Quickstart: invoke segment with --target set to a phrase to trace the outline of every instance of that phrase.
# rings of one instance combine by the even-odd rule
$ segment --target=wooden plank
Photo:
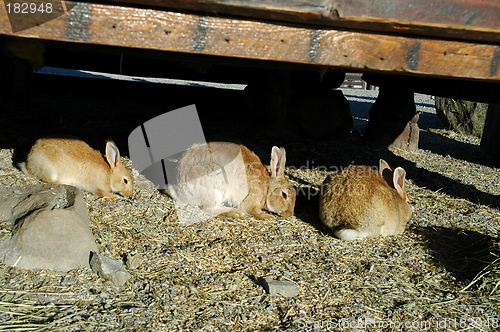
[[[167,11],[78,2],[65,2],[74,7],[70,12],[51,21],[16,33],[12,32],[4,7],[3,0],[0,0],[0,34],[14,35],[23,37],[91,44],[108,45],[186,53],[222,56],[227,57],[276,61],[286,63],[305,64],[326,67],[339,67],[348,71],[378,71],[390,73],[405,73],[443,77],[496,81],[500,80],[500,48],[495,45],[453,42],[423,38],[395,36],[328,29],[318,29],[238,19],[205,16]],[[38,4],[43,0],[35,0]]]
[[[126,3],[148,7],[182,9],[218,15],[232,15],[255,18],[342,28],[359,29],[381,32],[450,38],[454,39],[496,42],[500,42],[500,1],[494,0],[346,0],[268,0],[264,1],[248,0],[105,0],[110,3]]]

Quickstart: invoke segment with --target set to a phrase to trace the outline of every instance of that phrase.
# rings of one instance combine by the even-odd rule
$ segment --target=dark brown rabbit
[[[335,236],[344,240],[353,240],[359,238],[372,238],[402,233],[412,215],[412,208],[409,202],[404,186],[406,173],[404,169],[399,167],[392,171],[387,163],[381,158],[378,171],[366,166],[358,166],[350,165],[339,173],[327,177],[323,183],[320,199],[320,218],[324,225],[333,230]]]

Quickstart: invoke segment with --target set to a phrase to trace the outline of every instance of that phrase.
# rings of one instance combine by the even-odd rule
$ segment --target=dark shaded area
[[[41,75],[34,74],[34,92],[32,109],[21,112],[4,112],[3,120],[10,125],[0,134],[0,148],[13,148],[24,142],[30,142],[42,136],[67,135],[77,136],[91,143],[102,141],[107,137],[116,141],[123,153],[127,156],[127,140],[129,133],[143,122],[169,111],[192,104],[197,106],[202,122],[208,123],[220,121],[234,122],[238,121],[237,114],[242,110],[236,109],[237,113],[227,109],[232,99],[241,94],[241,91],[235,91],[206,88],[95,79]],[[219,113],[211,113],[206,111],[209,105],[228,112],[226,118],[220,118]],[[206,134],[211,134],[209,129]]]
[[[413,163],[395,155],[386,149],[371,144],[355,133],[344,139],[322,141],[298,135],[277,133],[272,130],[273,125],[267,118],[257,117],[247,110],[242,91],[199,87],[79,78],[36,74],[33,80],[34,92],[32,107],[21,112],[3,112],[4,123],[8,124],[0,133],[0,148],[14,148],[16,152],[26,150],[35,139],[48,135],[68,135],[80,137],[95,147],[104,146],[104,140],[108,138],[114,140],[123,155],[128,155],[128,136],[132,130],[151,118],[184,106],[196,104],[206,138],[244,143],[256,152],[264,163],[268,165],[272,145],[284,146],[287,151],[287,165],[296,168],[318,168],[328,171],[334,171],[351,164],[378,165],[378,159],[383,158],[393,167],[400,166],[404,167],[410,179],[417,185],[435,191],[440,190],[444,193],[485,205],[500,208],[500,196],[480,191],[471,185],[463,184],[439,174],[416,167]],[[420,147],[442,155],[446,155],[476,163],[492,166],[497,165],[476,146],[456,141],[431,132],[422,132]],[[307,205],[297,203],[298,207],[302,206],[308,211]],[[316,203],[310,203],[312,208],[317,208]],[[299,217],[302,208],[297,208]],[[269,126],[271,130],[262,129]]]
[[[448,156],[473,163],[480,164],[492,167],[498,167],[499,162],[489,156],[478,146],[454,140],[443,136],[437,133],[434,133],[430,131],[421,132],[419,148],[427,150],[445,157]]]
[[[362,77],[363,80],[373,85],[399,89],[403,88],[407,91],[419,92],[420,93],[465,100],[469,100],[490,103],[500,103],[500,97],[498,90],[500,86],[498,82],[478,81],[470,81],[429,77],[411,77],[403,75],[383,74],[364,74]]]
[[[472,281],[484,268],[494,261],[495,257],[492,253],[496,250],[495,243],[499,240],[490,236],[469,230],[444,228],[445,227],[428,227],[420,228],[416,227],[411,231],[424,236],[434,258],[441,264],[459,281],[468,282]]]

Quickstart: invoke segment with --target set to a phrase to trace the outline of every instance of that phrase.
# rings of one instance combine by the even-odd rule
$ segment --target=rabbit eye
[[[288,196],[286,192],[282,192],[282,197],[286,200]]]
[[[128,181],[125,177],[123,180],[125,184],[128,184]]]

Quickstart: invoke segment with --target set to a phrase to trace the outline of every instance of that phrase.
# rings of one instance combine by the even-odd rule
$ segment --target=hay
[[[247,139],[266,151],[274,144],[287,146],[288,172],[302,189],[295,217],[264,221],[247,218],[243,220],[216,218],[188,224],[179,224],[172,199],[147,186],[139,186],[130,198],[108,202],[85,192],[84,196],[89,207],[90,225],[101,252],[115,260],[139,253],[145,260],[137,269],[129,269],[133,277],[122,289],[114,287],[87,270],[74,270],[64,275],[49,271],[23,271],[0,264],[0,330],[39,331],[55,329],[65,331],[96,330],[130,331],[135,330],[166,331],[333,331],[357,328],[370,331],[407,330],[466,330],[475,326],[485,331],[496,330],[500,309],[498,243],[500,213],[498,168],[480,153],[477,140],[459,135],[452,137],[444,130],[421,131],[421,150],[414,153],[397,150],[388,151],[371,146],[354,135],[346,141],[316,142],[292,138],[268,138],[260,133],[248,134]],[[390,165],[406,167],[408,192],[416,211],[405,233],[397,236],[363,241],[345,242],[335,239],[318,224],[316,189],[328,172],[351,163],[374,165],[383,157]],[[294,298],[269,297],[257,281],[262,277],[293,281],[301,292]],[[2,149],[0,153],[0,181],[6,186],[36,183],[11,166],[11,150]],[[76,109],[62,117],[86,117],[84,110],[89,105],[75,103],[75,96],[66,100],[60,95],[56,100],[42,99],[54,108],[69,104]],[[91,119],[70,119],[62,124],[81,123],[92,127],[94,112]],[[130,102],[120,111],[132,113],[142,105]],[[126,117],[121,112],[116,125],[124,129]],[[116,106],[110,101],[108,108],[101,105],[102,113],[107,113]],[[223,127],[229,135],[242,129],[237,127]],[[10,233],[4,225],[0,235]],[[105,105],[108,99],[95,99]]]

